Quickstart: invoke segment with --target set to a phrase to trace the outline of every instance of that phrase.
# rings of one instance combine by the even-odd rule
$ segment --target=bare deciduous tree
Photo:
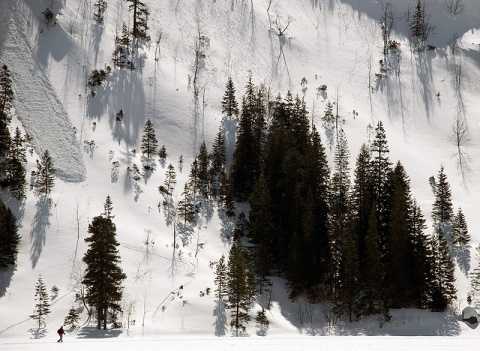
[[[277,30],[279,36],[284,36],[286,31],[291,23],[293,22],[293,16],[292,18],[289,14],[287,17],[281,16],[277,14],[274,23]]]
[[[445,5],[448,11],[449,12],[454,15],[456,15],[461,14],[465,12],[465,5],[463,0],[445,0]]]

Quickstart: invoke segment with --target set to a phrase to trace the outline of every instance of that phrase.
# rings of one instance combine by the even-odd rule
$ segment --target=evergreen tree
[[[436,231],[442,235],[446,238],[448,226],[450,225],[454,215],[451,194],[450,186],[448,182],[447,177],[444,172],[444,168],[442,164],[439,171],[437,176],[437,180],[435,186],[435,199],[433,204],[432,213],[432,218],[435,223]]]
[[[75,328],[77,327],[80,320],[80,317],[78,313],[76,308],[72,306],[69,311],[67,316],[65,317],[64,321],[64,325],[66,326],[70,326],[71,328]]]
[[[131,40],[129,34],[128,28],[125,22],[123,22],[122,31],[121,36],[116,35],[115,40],[115,49],[113,55],[113,62],[115,66],[122,68],[126,67],[130,68],[134,68],[132,63],[128,61],[128,55],[130,54]],[[117,113],[117,120],[123,119],[119,117]]]
[[[116,228],[111,219],[100,216],[95,216],[87,231],[92,235],[84,240],[90,246],[83,258],[83,261],[87,266],[82,283],[86,288],[86,300],[88,304],[96,309],[97,315],[97,328],[101,330],[101,324],[103,320],[103,329],[106,330],[107,316],[108,309],[115,311],[120,309],[119,303],[122,299],[123,291],[122,283],[127,277],[120,267],[120,259],[117,248],[119,244],[116,239]]]
[[[225,139],[223,131],[220,127],[218,132],[216,136],[212,147],[212,151],[210,156],[211,162],[211,167],[215,175],[218,175],[225,166],[226,162],[226,148]]]
[[[231,77],[229,77],[226,86],[226,90],[222,100],[222,113],[226,116],[230,118],[238,116],[239,111],[238,106],[235,95],[235,88]]]
[[[104,22],[104,16],[107,6],[107,1],[105,0],[95,0],[94,7],[94,14],[93,16],[95,21],[100,24]]]
[[[230,250],[229,256],[227,278],[228,300],[227,308],[231,309],[231,313],[232,319],[230,325],[236,332],[237,336],[246,329],[246,325],[250,319],[249,313],[255,294],[255,285],[253,272],[245,249],[241,243],[239,236],[235,236],[233,245]]]
[[[167,169],[164,182],[165,188],[167,192],[168,195],[172,195],[174,189],[176,184],[176,174],[174,166],[170,163],[167,168]]]
[[[389,224],[385,261],[387,274],[386,273],[387,289],[391,307],[400,308],[408,305],[409,300],[411,297],[411,283],[408,269],[405,268],[409,266],[409,256],[411,248],[410,242],[409,223],[409,219],[412,203],[410,191],[410,181],[401,163],[397,162],[396,166],[391,176],[392,180],[390,185],[393,190],[392,200],[391,219]]]
[[[261,311],[257,311],[256,317],[255,319],[257,328],[261,329],[260,330],[260,334],[258,335],[265,335],[269,327],[269,321],[264,308],[263,307]]]
[[[217,263],[216,261],[215,268],[215,272],[214,270],[215,277],[214,281],[217,287],[215,291],[215,296],[219,302],[227,296],[228,292],[228,287],[227,283],[228,275],[227,276],[228,271],[227,266],[225,262],[225,257],[223,254]]]
[[[430,297],[429,306],[432,311],[444,311],[456,297],[455,279],[454,275],[455,267],[451,257],[446,239],[436,234],[432,239],[433,265],[433,281],[429,282],[430,288]]]
[[[326,107],[324,115],[322,118],[322,121],[328,125],[333,125],[335,121],[335,117],[333,113],[333,106],[331,102],[329,101],[328,100]]]
[[[165,160],[167,158],[167,154],[165,145],[161,145],[163,146],[159,149],[159,153],[158,154],[160,159]]]
[[[207,148],[205,142],[202,142],[200,146],[199,153],[197,158],[198,162],[198,176],[200,192],[203,196],[207,196],[208,191],[209,177],[209,171],[208,173],[209,165],[209,157]]]
[[[0,198],[0,271],[3,271],[12,267],[15,265],[18,252],[18,247],[20,243],[20,237],[18,233],[18,228],[16,219],[12,211],[7,207]]]
[[[104,212],[101,214],[106,218],[111,220],[116,216],[112,215],[113,207],[113,203],[109,195],[108,194],[105,202],[104,205]]]
[[[332,177],[330,195],[329,230],[330,256],[330,273],[333,280],[332,282],[335,290],[335,285],[339,282],[338,278],[341,262],[343,258],[343,246],[345,242],[348,223],[348,211],[350,207],[348,203],[348,196],[350,184],[349,174],[350,170],[349,165],[349,160],[350,154],[348,148],[347,140],[344,131],[340,129],[339,138],[336,146],[334,158],[334,173]]]
[[[200,188],[199,171],[198,161],[196,157],[191,166],[189,175],[189,179],[188,183],[189,185],[192,189],[194,195],[198,193]]]
[[[0,70],[0,157],[4,157],[7,152],[9,145],[10,139],[10,135],[8,129],[9,124],[11,119],[11,109],[13,105],[14,96],[13,91],[11,75],[7,65],[4,64]]]
[[[9,123],[11,109],[13,106],[14,95],[13,91],[11,75],[9,69],[5,63],[0,70],[0,116],[6,119],[2,120],[6,125],[8,121]]]
[[[9,186],[13,196],[19,200],[26,198],[26,172],[25,165],[27,161],[26,152],[23,144],[25,141],[18,127],[17,127],[13,138],[10,143],[9,149],[5,159],[6,167],[6,181]]]
[[[55,177],[54,175],[56,170],[55,170],[53,161],[47,149],[45,151],[40,160],[37,160],[37,170],[36,174],[37,178],[36,179],[35,186],[37,193],[46,195],[47,196],[49,195],[54,186]]]
[[[124,0],[130,3],[129,8],[131,12],[132,10],[133,16],[133,24],[131,33],[134,38],[149,41],[151,37],[147,33],[148,27],[147,23],[150,12],[147,5],[143,1],[139,0]]]
[[[147,120],[145,124],[144,130],[144,134],[142,137],[141,143],[141,147],[142,153],[147,155],[147,159],[150,159],[151,155],[157,153],[158,141],[156,137],[155,132],[153,125],[153,123],[149,120]],[[151,167],[148,165],[144,167],[148,169]]]
[[[425,16],[421,2],[421,0],[418,0],[413,16],[412,21],[410,28],[411,29],[412,37],[417,38],[415,39],[423,40],[424,36],[424,14]]]
[[[37,282],[35,286],[35,299],[37,302],[35,306],[34,313],[29,317],[33,319],[38,320],[38,328],[41,328],[42,324],[46,327],[45,319],[50,312],[50,308],[49,297],[47,289],[44,283],[41,275],[40,275]]]
[[[469,244],[471,237],[468,231],[468,228],[466,220],[461,208],[459,208],[453,219],[452,228],[452,234],[453,244],[456,245],[465,246]]]
[[[183,191],[181,195],[181,199],[178,203],[177,208],[177,212],[180,218],[184,218],[184,226],[189,222],[193,222],[195,215],[195,204],[194,204],[188,183],[185,183]]]
[[[480,292],[480,243],[476,248],[476,255],[477,265],[476,267],[470,275],[472,289],[476,292]]]

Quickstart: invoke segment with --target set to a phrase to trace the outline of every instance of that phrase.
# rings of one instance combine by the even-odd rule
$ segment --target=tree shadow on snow
[[[42,196],[37,200],[36,207],[36,212],[31,225],[30,236],[31,245],[30,254],[30,259],[32,264],[32,268],[35,268],[44,246],[46,239],[46,231],[50,224],[51,209],[52,201],[49,197]]]
[[[47,334],[47,329],[45,328],[32,328],[28,330],[31,334],[31,339],[40,339],[44,338]]]
[[[80,328],[77,334],[78,338],[86,339],[99,338],[113,338],[118,337],[124,332],[120,329],[115,329],[99,330],[95,327],[83,327],[81,328]]]
[[[224,116],[221,121],[221,128],[223,132],[225,141],[227,161],[226,167],[228,168],[230,165],[230,161],[228,161],[233,159],[233,155],[235,148],[236,137],[237,131],[237,118],[229,118]]]
[[[460,269],[465,275],[466,276],[468,276],[468,272],[470,271],[471,266],[470,261],[471,263],[470,245],[462,246],[456,245],[452,245],[452,248],[451,252],[453,257],[455,258]]]
[[[4,297],[8,288],[10,285],[14,272],[16,269],[16,267],[0,272],[0,298]]]
[[[228,329],[227,326],[227,317],[226,313],[225,302],[221,300],[216,300],[215,302],[215,306],[213,312],[213,316],[215,316],[215,320],[214,324],[213,324],[215,328],[214,335],[217,336],[225,336]]]

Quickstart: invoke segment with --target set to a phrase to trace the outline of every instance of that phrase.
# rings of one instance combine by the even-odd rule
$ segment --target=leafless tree
[[[447,9],[451,14],[456,15],[461,14],[465,12],[465,5],[464,0],[445,0],[445,5]]]
[[[382,30],[383,46],[383,54],[386,55],[388,54],[389,45],[390,37],[391,32],[395,24],[397,17],[393,4],[389,1],[381,3],[382,9],[382,16],[380,20],[380,26]]]
[[[274,24],[277,29],[279,37],[280,36],[284,36],[286,31],[291,23],[293,22],[293,16],[292,18],[289,14],[287,17],[281,16],[277,14],[275,20]]]

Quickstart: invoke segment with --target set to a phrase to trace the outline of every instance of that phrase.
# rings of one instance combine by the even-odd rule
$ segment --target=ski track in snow
[[[11,1],[3,2],[0,6],[0,23],[8,23],[8,34],[5,38],[4,50],[0,53],[0,57],[3,63],[7,64],[11,73],[14,84],[14,103],[16,114],[26,133],[33,137],[33,147],[38,156],[48,150],[54,161],[57,177],[63,181],[78,182],[85,180],[86,170],[80,146],[73,133],[73,128],[69,116],[44,72],[41,67],[35,59],[34,49],[27,38],[28,28],[28,22],[33,25],[32,21],[28,21],[25,17],[26,6],[20,10],[17,1]]]

